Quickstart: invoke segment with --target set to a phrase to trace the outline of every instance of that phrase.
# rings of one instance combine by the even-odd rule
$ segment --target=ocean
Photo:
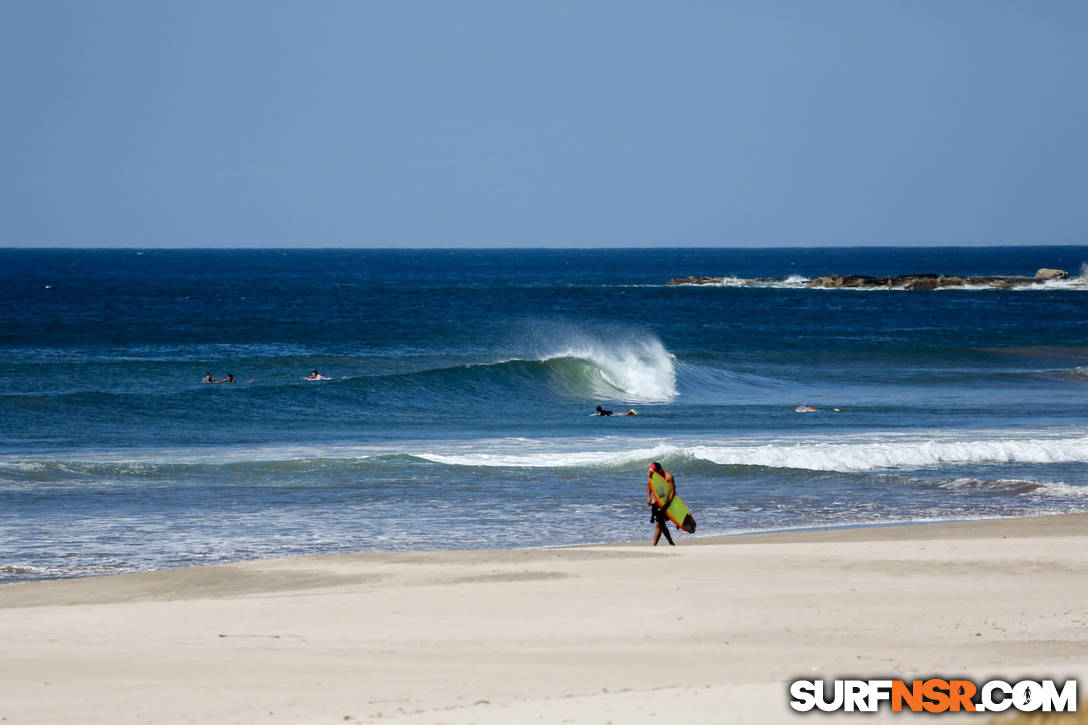
[[[0,583],[346,551],[537,547],[649,539],[653,533],[645,497],[646,466],[656,459],[672,472],[699,525],[695,537],[757,531],[1088,512],[1088,246],[1006,248],[856,248],[554,250],[0,250]],[[874,290],[806,288],[803,281],[822,274],[1032,274],[1041,267],[1066,269],[1073,278],[1021,289]],[[719,286],[668,286],[670,277],[726,276]],[[596,406],[639,415],[595,417]],[[238,383],[204,384],[205,373]]]

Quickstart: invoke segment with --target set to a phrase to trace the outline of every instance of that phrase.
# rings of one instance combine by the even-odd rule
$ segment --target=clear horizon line
[[[0,246],[0,251],[67,250],[93,251],[291,251],[353,250],[368,251],[620,251],[645,250],[704,250],[719,249],[723,250],[814,249],[907,249],[920,248],[933,249],[942,248],[951,249],[1039,247],[1067,247],[1071,248],[1088,247],[1088,243],[993,243],[977,244],[955,243],[940,244],[932,243],[909,243],[881,244],[877,243],[845,244],[798,243],[748,246],[736,245],[696,245],[572,246],[373,246],[365,245],[279,246],[231,246],[225,245],[169,246],[101,245],[66,244],[31,246]]]

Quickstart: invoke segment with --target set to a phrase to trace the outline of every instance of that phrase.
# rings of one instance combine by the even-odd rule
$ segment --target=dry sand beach
[[[232,565],[14,585],[0,588],[0,717],[7,723],[330,723],[377,719],[407,723],[572,722],[576,723],[829,721],[828,716],[791,714],[785,683],[799,677],[901,677],[917,674],[1064,678],[1088,674],[1088,514],[1034,518],[681,540],[675,549],[633,544],[558,549],[338,555],[248,562]],[[837,719],[872,722],[872,716],[854,715]]]

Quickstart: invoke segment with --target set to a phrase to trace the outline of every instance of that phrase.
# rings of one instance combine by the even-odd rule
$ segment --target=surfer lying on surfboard
[[[616,414],[612,411],[603,409],[601,405],[596,405],[596,416],[612,416]],[[638,415],[637,411],[633,408],[622,414],[623,416]]]

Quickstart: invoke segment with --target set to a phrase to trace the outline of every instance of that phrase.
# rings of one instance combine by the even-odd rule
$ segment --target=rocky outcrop
[[[1033,277],[1009,275],[975,276],[942,275],[928,273],[887,276],[841,275],[825,275],[808,280],[805,284],[811,288],[876,288],[918,290],[929,290],[968,286],[974,286],[1004,289],[1040,284],[1048,281],[1069,279],[1069,274],[1063,270],[1041,268]],[[726,278],[718,277],[690,276],[669,280],[668,285],[713,285],[722,284]],[[764,283],[783,282],[783,279],[759,278],[743,281],[754,283]]]
[[[1045,268],[1040,268],[1035,275],[1035,279],[1042,281],[1057,280],[1062,280],[1066,279],[1070,276],[1066,271],[1062,270]]]
[[[820,288],[845,288],[849,287],[870,288],[888,288],[912,290],[929,290],[952,287],[977,286],[1005,289],[1037,284],[1052,280],[1068,279],[1069,275],[1064,270],[1044,269],[1039,270],[1034,277],[1007,275],[979,276],[967,276],[924,274],[915,274],[880,277],[841,275],[822,276],[810,280],[806,283],[809,287]]]
[[[946,287],[956,287],[973,284],[976,278],[924,273],[883,277],[844,275],[834,275],[818,277],[808,281],[807,286],[817,288],[888,288],[912,290],[931,290]],[[1032,278],[1023,277],[1019,279],[1031,282]]]

